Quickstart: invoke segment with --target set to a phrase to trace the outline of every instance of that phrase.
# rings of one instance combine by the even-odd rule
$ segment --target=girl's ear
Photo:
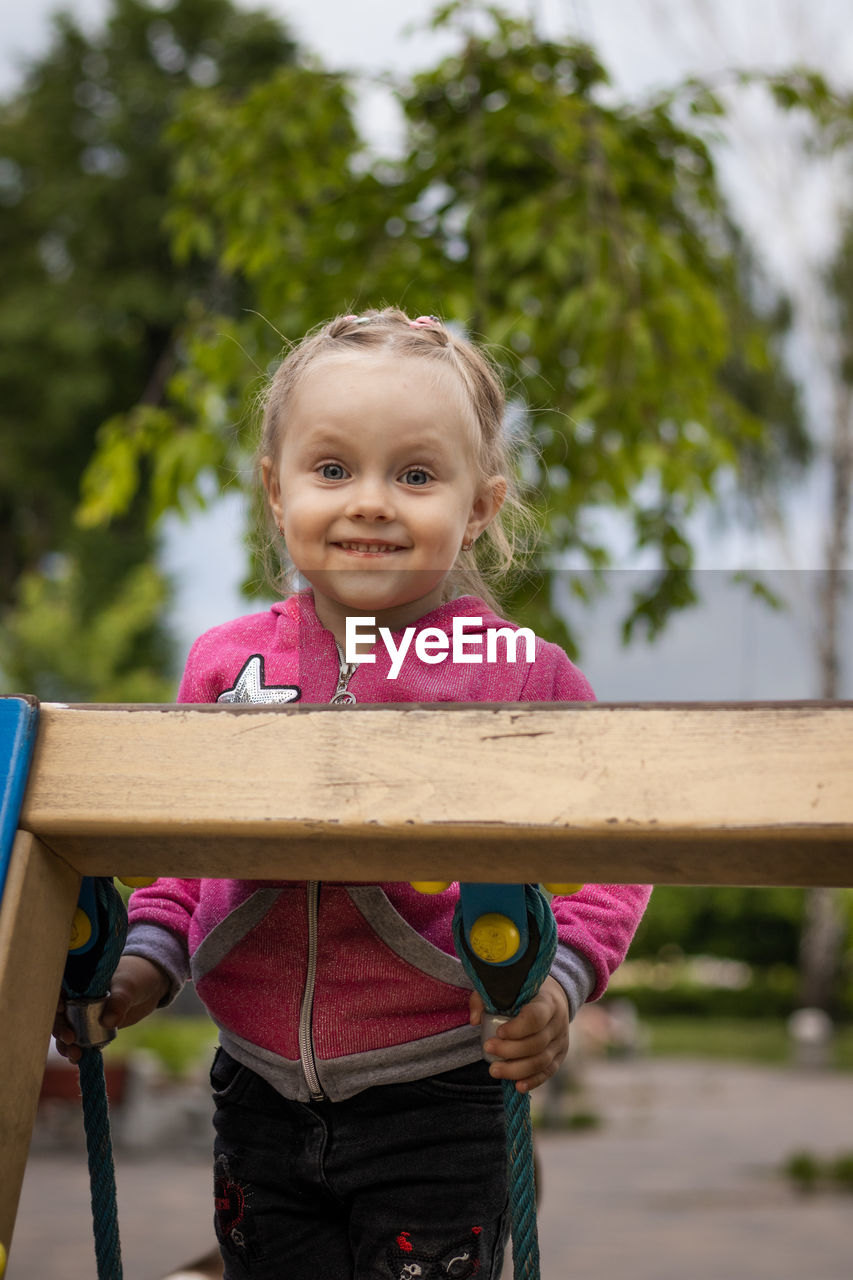
[[[475,496],[466,528],[466,541],[474,541],[499,513],[507,494],[507,481],[503,476],[495,475],[485,481]]]
[[[277,525],[281,527],[283,514],[279,479],[278,472],[273,463],[272,458],[264,457],[261,461],[261,468],[262,480],[269,504]]]

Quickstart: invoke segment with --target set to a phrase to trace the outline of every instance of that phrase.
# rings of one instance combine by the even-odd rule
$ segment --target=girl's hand
[[[170,981],[165,971],[155,964],[141,957],[124,955],[120,960],[112,979],[110,993],[100,1020],[102,1025],[107,1028],[130,1026],[143,1019],[157,1007],[169,989]],[[73,1029],[65,1016],[65,999],[60,997],[53,1032],[58,1052],[72,1062],[77,1063],[82,1056],[82,1049],[75,1042]]]
[[[499,1027],[497,1035],[485,1042],[484,1051],[502,1059],[490,1066],[490,1073],[494,1078],[515,1080],[517,1092],[526,1092],[542,1084],[555,1073],[567,1054],[569,1041],[569,1006],[565,992],[555,978],[548,976],[537,994],[513,1019]],[[483,1001],[477,992],[472,992],[470,1000],[471,1024],[480,1025],[484,1008]]]

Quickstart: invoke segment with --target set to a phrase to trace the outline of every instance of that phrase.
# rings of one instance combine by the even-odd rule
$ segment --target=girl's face
[[[502,478],[480,479],[475,458],[476,428],[455,375],[423,360],[367,352],[318,360],[302,378],[291,400],[278,461],[264,460],[263,475],[269,501],[295,567],[312,584],[318,618],[343,643],[346,616],[375,616],[377,625],[397,629],[409,625],[442,602],[442,586],[463,544],[477,537],[498,511],[507,488]]]

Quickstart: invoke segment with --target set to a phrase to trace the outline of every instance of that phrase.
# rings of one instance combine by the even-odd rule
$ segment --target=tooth
[[[383,544],[385,545],[349,542],[337,544],[343,549],[363,552],[390,553],[402,549],[397,545]]]

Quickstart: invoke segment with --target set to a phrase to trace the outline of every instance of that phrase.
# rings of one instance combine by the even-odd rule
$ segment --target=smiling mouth
[[[402,547],[394,544],[370,542],[356,542],[337,542],[334,545],[343,550],[352,552],[380,554],[397,552],[406,549]]]

